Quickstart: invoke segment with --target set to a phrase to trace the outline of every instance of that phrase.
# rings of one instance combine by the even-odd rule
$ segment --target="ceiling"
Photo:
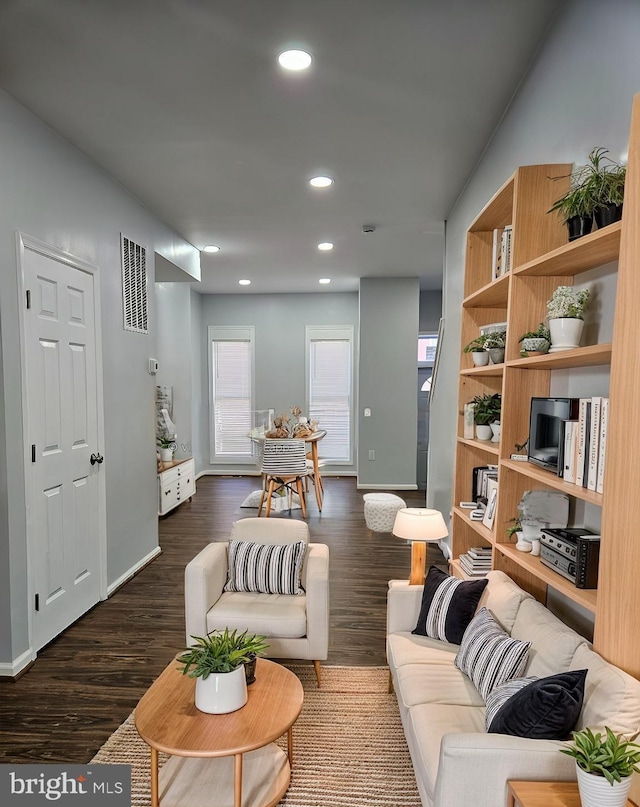
[[[233,293],[356,291],[361,277],[419,276],[422,289],[441,288],[444,221],[480,157],[562,2],[553,0],[205,0],[0,0],[0,86],[99,164],[158,217],[198,249],[213,243],[222,249],[216,254],[201,254],[202,292]],[[287,47],[303,47],[313,55],[312,67],[303,73],[287,73],[277,64],[276,55]],[[327,173],[336,180],[329,189],[312,190],[308,178]],[[323,240],[336,245],[328,254],[316,249]],[[319,286],[319,277],[331,277],[331,285]],[[253,281],[249,287],[237,285],[242,277]],[[363,226],[373,224],[376,231],[363,234]]]

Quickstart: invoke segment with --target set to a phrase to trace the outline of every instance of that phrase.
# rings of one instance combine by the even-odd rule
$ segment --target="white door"
[[[27,488],[30,575],[33,594],[32,647],[37,651],[100,600],[100,556],[101,540],[100,475],[102,471],[98,441],[99,404],[97,393],[96,328],[94,305],[94,274],[55,256],[30,249],[24,241],[23,272],[25,295],[25,337],[27,440],[28,449]]]

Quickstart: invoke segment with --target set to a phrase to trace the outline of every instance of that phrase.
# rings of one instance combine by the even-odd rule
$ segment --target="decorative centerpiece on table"
[[[285,413],[274,418],[274,428],[267,432],[264,437],[272,439],[305,439],[314,433],[317,429],[318,421],[314,420],[310,421],[308,417],[302,415],[302,409],[298,406],[292,406],[290,409],[291,417]]]
[[[202,637],[191,636],[195,643],[189,647],[177,658],[177,662],[182,665],[182,674],[196,679],[195,706],[201,711],[213,714],[222,714],[235,711],[247,703],[247,684],[255,681],[255,662],[258,655],[268,648],[265,637],[257,635],[249,635],[247,631],[240,633],[227,629],[214,631]],[[253,670],[245,668],[253,662]]]

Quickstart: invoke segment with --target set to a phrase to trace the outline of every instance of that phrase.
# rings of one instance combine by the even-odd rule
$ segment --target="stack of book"
[[[579,419],[575,421],[564,421],[564,430],[563,479],[567,482],[582,486],[590,490],[602,493],[606,452],[606,445],[609,405],[609,398],[596,396],[589,398],[581,398],[579,406]]]
[[[484,577],[491,569],[491,547],[485,547],[479,546],[477,547],[471,547],[468,552],[460,555],[460,565],[465,574],[472,577]]]

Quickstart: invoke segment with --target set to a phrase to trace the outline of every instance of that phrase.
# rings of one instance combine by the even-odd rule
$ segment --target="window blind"
[[[319,422],[319,428],[327,430],[327,435],[322,442],[322,456],[326,461],[351,462],[351,428],[352,422],[351,407],[352,373],[351,358],[352,352],[350,339],[312,339],[309,344],[309,417]]]
[[[251,340],[214,340],[212,346],[213,370],[212,374],[213,384],[212,396],[213,402],[215,455],[219,457],[223,456],[252,457],[252,444],[248,437],[252,422],[252,392],[251,388],[252,366]]]

